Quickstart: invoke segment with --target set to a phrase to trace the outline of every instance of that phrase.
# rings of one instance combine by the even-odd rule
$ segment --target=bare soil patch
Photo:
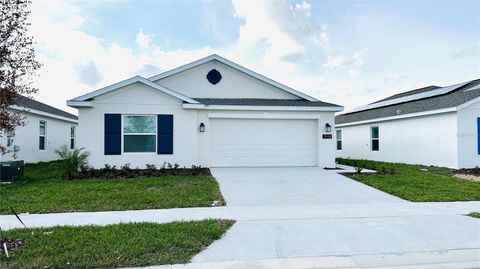
[[[456,177],[467,180],[471,181],[480,182],[480,176],[473,175],[469,174],[455,174]]]

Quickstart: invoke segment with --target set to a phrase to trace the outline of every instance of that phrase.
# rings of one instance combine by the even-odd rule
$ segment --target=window
[[[7,145],[5,146],[9,147],[13,146],[14,143],[15,131],[11,131],[7,132]]]
[[[71,126],[70,131],[70,149],[74,149],[75,147],[75,136],[76,128],[75,126]]]
[[[373,126],[375,127],[371,127],[371,150],[374,151],[379,151],[379,127],[377,126]]]
[[[156,152],[157,126],[157,117],[153,115],[123,115],[123,151],[132,153],[133,152]]]
[[[342,130],[336,130],[336,138],[337,150],[342,150]]]
[[[46,124],[48,124],[44,121],[40,121],[39,124],[39,149],[41,150],[45,150],[46,144]]]

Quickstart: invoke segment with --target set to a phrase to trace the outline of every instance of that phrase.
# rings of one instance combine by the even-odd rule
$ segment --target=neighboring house
[[[14,132],[0,134],[0,143],[5,146],[10,151],[5,154],[0,154],[0,161],[23,160],[28,163],[33,163],[43,161],[49,161],[59,159],[54,151],[63,145],[67,145],[73,149],[76,145],[77,116],[64,111],[26,97],[21,96],[14,106],[11,107],[12,110],[17,111],[25,118],[25,125],[17,127]]]
[[[334,121],[334,113],[342,110],[341,106],[323,102],[265,77],[217,55],[213,55],[147,79],[137,76],[70,100],[66,104],[79,110],[78,144],[91,152],[90,165],[101,168],[106,164],[121,166],[128,163],[133,167],[144,168],[146,164],[161,165],[165,162],[176,163],[182,166],[200,165],[213,167],[218,166],[310,166],[333,167],[335,163],[335,144],[331,137]]]
[[[337,156],[341,157],[403,163],[441,166],[455,168],[463,168],[480,166],[480,79],[444,87],[431,86],[398,94],[343,114],[336,117]]]

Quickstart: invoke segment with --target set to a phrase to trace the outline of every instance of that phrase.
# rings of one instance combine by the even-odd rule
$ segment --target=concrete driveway
[[[220,184],[222,192],[229,206],[280,206],[285,205],[289,206],[300,205],[318,205],[372,203],[401,203],[405,201],[357,182],[340,175],[332,171],[322,169],[315,167],[295,167],[293,168],[213,168],[212,172]]]
[[[480,220],[469,217],[462,216],[432,205],[405,201],[349,179],[334,172],[312,167],[297,168],[213,168],[212,172],[219,182],[230,211],[238,221],[221,240],[214,243],[204,251],[194,257],[193,262],[269,259],[298,257],[347,256],[370,254],[393,254],[397,257],[409,252],[408,260],[412,264],[425,262],[432,252],[444,253],[461,250],[460,259],[480,260],[478,249],[480,249]],[[411,253],[424,253],[416,255],[412,257]]]

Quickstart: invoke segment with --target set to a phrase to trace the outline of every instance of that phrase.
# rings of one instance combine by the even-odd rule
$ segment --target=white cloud
[[[303,2],[292,7],[287,1],[277,1],[273,2],[233,0],[235,15],[244,19],[245,23],[240,28],[240,33],[239,38],[236,44],[238,48],[248,48],[263,43],[267,45],[262,59],[264,64],[269,63],[269,64],[291,69],[296,67],[296,59],[292,60],[292,56],[297,56],[306,57],[306,46],[310,43],[317,46],[328,40],[325,28],[318,24],[311,15],[310,10],[310,4]]]
[[[357,67],[362,66],[364,62],[364,58],[365,50],[361,50],[361,51],[355,53],[349,57],[348,57],[344,55],[335,56],[337,57],[328,56],[327,61],[324,65],[324,69],[330,70],[342,68],[347,67]]]
[[[91,86],[96,86],[101,80],[101,75],[96,66],[94,61],[90,61],[84,64],[79,64],[74,67],[77,74],[78,80],[80,82],[86,85]]]
[[[153,35],[147,34],[144,33],[142,28],[140,28],[135,41],[139,48],[142,49],[147,49],[151,46],[150,45]]]
[[[324,76],[315,73],[307,75],[292,70],[307,60],[309,56],[305,48],[305,40],[312,44],[325,41],[325,32],[318,27],[317,31],[304,30],[311,28],[302,26],[302,22],[319,27],[311,18],[310,6],[306,1],[294,6],[283,3],[281,8],[271,6],[267,3],[260,3],[253,8],[248,1],[234,2],[237,15],[245,18],[245,24],[240,27],[240,36],[237,42],[220,50],[207,47],[191,50],[165,50],[152,42],[152,35],[144,33],[141,28],[136,37],[136,44],[141,50],[122,46],[117,43],[90,35],[81,30],[86,20],[92,20],[72,3],[55,2],[55,10],[50,9],[52,1],[35,1],[32,7],[32,32],[37,42],[37,55],[44,65],[36,85],[40,90],[37,99],[57,107],[76,113],[75,109],[66,107],[65,101],[88,92],[128,78],[138,74],[148,77],[158,73],[201,58],[213,53],[217,53],[229,59],[285,84],[326,101],[336,101],[334,97],[326,94],[337,88],[325,89],[329,82]],[[290,20],[297,26],[282,26],[282,20],[285,23]],[[275,9],[283,14],[272,14]],[[304,33],[293,33],[295,28]]]
[[[85,14],[72,3],[68,3],[57,1],[34,1],[32,7],[31,19],[32,25],[31,30],[36,42],[36,53],[39,60],[44,64],[35,85],[39,90],[36,99],[49,104],[75,113],[77,111],[66,106],[66,101],[80,95],[139,74],[146,76],[154,75],[161,71],[176,67],[181,64],[189,62],[208,55],[215,51],[207,47],[192,51],[175,50],[167,52],[152,44],[150,40],[151,36],[140,31],[136,41],[138,45],[148,49],[135,52],[132,48],[122,46],[113,42],[89,35],[81,30],[85,20]],[[55,6],[54,10],[49,8]]]
[[[76,6],[76,2],[46,1],[34,1],[31,17],[33,33],[38,43],[36,52],[39,58],[44,64],[36,85],[40,90],[37,100],[74,112],[77,110],[65,107],[65,101],[72,98],[138,74],[147,77],[195,60],[213,53],[217,53],[244,66],[282,83],[325,101],[345,105],[347,109],[376,100],[387,95],[423,86],[430,83],[443,85],[439,79],[452,79],[452,71],[459,73],[469,69],[478,70],[478,65],[463,65],[472,55],[478,59],[478,48],[456,45],[456,50],[441,54],[457,68],[449,67],[432,72],[429,68],[418,68],[413,72],[398,64],[395,55],[391,55],[391,47],[384,50],[376,44],[389,45],[388,40],[381,42],[362,42],[349,44],[344,40],[340,43],[337,35],[332,35],[332,41],[327,35],[326,27],[320,23],[321,18],[313,16],[311,4],[305,1],[294,4],[285,1],[273,2],[232,0],[236,16],[242,18],[245,22],[240,26],[238,40],[230,44],[226,43],[222,49],[213,49],[207,46],[198,49],[186,50],[181,49],[170,50],[168,45],[160,47],[153,39],[154,35],[139,29],[132,47],[123,46],[113,41],[90,35],[82,30],[86,23],[96,21]],[[379,23],[372,25],[361,25],[361,32],[373,35],[372,39],[377,41],[382,31],[375,30]],[[367,43],[372,53],[367,53],[367,49],[362,49]],[[381,62],[385,55],[388,51],[388,61]],[[411,59],[409,58],[407,67],[411,67]],[[449,43],[438,40],[438,44]],[[211,27],[219,27],[214,22]],[[392,38],[395,45],[399,41]],[[453,61],[449,57],[462,60]],[[438,76],[443,70],[445,75]],[[410,55],[414,55],[413,46]],[[410,42],[418,44],[423,42]]]

